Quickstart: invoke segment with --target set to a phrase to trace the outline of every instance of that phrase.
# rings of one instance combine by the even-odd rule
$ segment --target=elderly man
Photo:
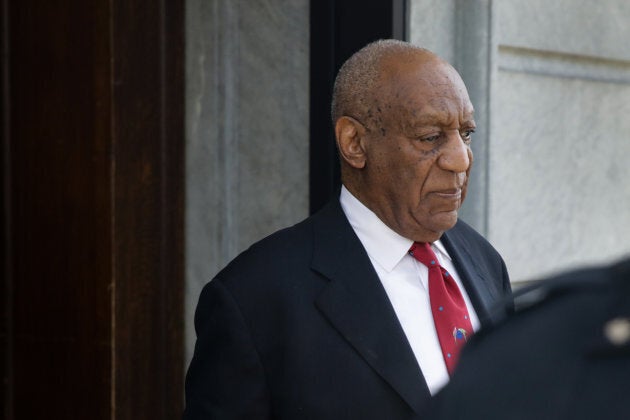
[[[487,241],[456,217],[465,195],[472,158],[470,143],[475,127],[473,109],[463,82],[454,68],[430,52],[404,42],[389,40],[369,44],[350,58],[341,68],[334,86],[332,113],[341,164],[343,185],[340,196],[315,215],[294,226],[271,235],[237,257],[203,289],[196,312],[197,343],[186,381],[186,419],[220,418],[367,419],[402,419],[418,417],[431,396],[447,382],[461,346],[480,325],[496,321],[492,306],[511,292],[504,262]]]

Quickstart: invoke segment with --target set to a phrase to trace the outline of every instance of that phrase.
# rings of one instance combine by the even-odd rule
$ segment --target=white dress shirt
[[[370,210],[342,186],[340,197],[341,206],[352,227],[366,250],[374,268],[383,285],[426,381],[432,396],[448,382],[449,378],[439,342],[434,326],[429,300],[428,281],[428,268],[407,253],[414,241],[398,234],[387,226]],[[459,287],[467,306],[472,326],[476,332],[479,328],[479,320],[450,257],[439,239],[431,245],[441,265],[452,275]]]

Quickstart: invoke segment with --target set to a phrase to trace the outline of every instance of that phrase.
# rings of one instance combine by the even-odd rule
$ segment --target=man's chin
[[[417,226],[413,229],[413,233],[404,235],[403,236],[418,242],[433,242],[439,239],[443,233],[455,226],[457,219],[457,212],[453,212],[450,216],[446,214],[434,215],[421,226]]]
[[[430,229],[441,234],[455,226],[457,222],[458,218],[458,213],[456,209],[452,211],[442,212],[432,215],[428,225]]]

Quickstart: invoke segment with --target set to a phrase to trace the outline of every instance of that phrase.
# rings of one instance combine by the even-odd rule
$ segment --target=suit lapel
[[[331,281],[316,300],[316,305],[333,326],[365,360],[416,412],[420,411],[430,395],[419,367],[384,289],[363,247],[345,217],[338,202],[334,202],[323,210],[316,218],[314,228],[314,246],[312,268]]]
[[[475,258],[467,251],[472,248],[464,236],[457,233],[455,228],[444,233],[441,239],[453,262],[462,281],[482,325],[485,326],[494,322],[494,306],[500,297],[493,294],[493,288],[489,287],[489,274],[480,268],[475,262]]]

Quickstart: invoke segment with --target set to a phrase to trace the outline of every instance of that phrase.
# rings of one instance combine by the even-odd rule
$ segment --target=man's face
[[[366,123],[366,161],[362,196],[366,205],[376,213],[382,221],[399,234],[416,241],[431,242],[439,239],[443,232],[454,226],[457,220],[457,213],[465,197],[472,156],[470,147],[471,135],[475,128],[473,108],[461,78],[452,67],[434,58],[421,65],[426,58],[420,58],[409,61],[399,62],[391,60],[384,75],[381,94]]]

